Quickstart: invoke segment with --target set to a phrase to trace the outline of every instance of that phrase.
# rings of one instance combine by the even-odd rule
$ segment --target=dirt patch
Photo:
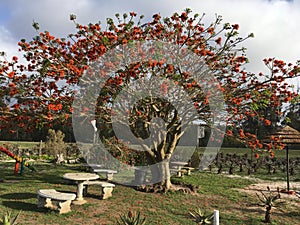
[[[250,179],[255,181],[256,183],[241,189],[237,188],[234,190],[237,190],[241,192],[246,193],[253,196],[256,196],[256,193],[260,193],[260,191],[266,192],[269,188],[271,191],[276,192],[278,187],[280,192],[281,191],[286,190],[287,186],[287,185],[286,181],[267,181],[255,178],[247,178],[246,176],[246,179]],[[300,207],[300,182],[290,182],[290,190],[294,191],[294,194],[280,193],[281,197],[281,199],[286,200],[294,206],[299,207]]]

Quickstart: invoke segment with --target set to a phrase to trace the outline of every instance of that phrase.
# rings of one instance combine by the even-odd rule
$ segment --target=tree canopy
[[[70,16],[76,27],[76,32],[64,38],[56,38],[47,31],[41,32],[31,41],[21,40],[18,44],[28,64],[20,64],[16,56],[9,60],[4,58],[0,63],[0,78],[1,82],[0,99],[1,114],[0,119],[0,130],[9,127],[12,133],[17,126],[29,132],[38,127],[52,127],[57,123],[69,123],[69,116],[79,115],[81,124],[87,123],[96,118],[101,140],[116,137],[123,133],[128,138],[140,144],[147,156],[148,164],[155,165],[160,162],[169,161],[188,124],[197,120],[203,122],[217,133],[221,132],[220,136],[211,136],[215,143],[221,142],[224,135],[234,136],[253,149],[267,149],[271,155],[273,149],[279,146],[262,143],[251,129],[245,130],[242,124],[250,120],[260,121],[266,126],[271,126],[273,119],[262,113],[269,108],[273,113],[280,116],[282,104],[291,101],[296,95],[285,80],[299,76],[299,66],[272,58],[264,60],[270,74],[254,74],[244,69],[248,61],[245,48],[241,45],[254,34],[240,38],[238,24],[223,23],[220,15],[211,24],[205,25],[203,21],[204,15],[193,14],[189,8],[181,13],[175,13],[169,17],[163,18],[158,14],[153,15],[153,20],[143,23],[143,16],[138,17],[135,12],[121,14],[116,14],[116,20],[109,18],[103,26],[99,23],[83,25],[77,23],[75,14]],[[160,173],[158,180],[166,181],[170,177],[168,173]],[[227,125],[227,132],[221,130],[220,125]],[[39,32],[38,23],[33,23],[35,29]],[[223,119],[216,127],[216,120]],[[217,114],[217,109],[221,109],[222,113]],[[149,144],[144,142],[149,138]],[[139,88],[144,91],[139,93]]]

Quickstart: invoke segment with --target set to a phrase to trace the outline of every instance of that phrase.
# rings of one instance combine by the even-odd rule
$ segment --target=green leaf
[[[39,29],[39,24],[36,22],[34,20],[32,25],[37,32]]]
[[[70,20],[76,20],[76,15],[72,14],[70,16]]]
[[[102,41],[104,44],[108,44],[109,43],[109,39],[106,37],[102,37]]]

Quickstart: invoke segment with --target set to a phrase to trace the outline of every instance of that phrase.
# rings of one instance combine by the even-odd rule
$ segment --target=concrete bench
[[[90,164],[84,163],[86,164],[81,164],[81,170],[87,171],[89,172],[93,172],[94,169],[101,169],[102,165],[98,164]]]
[[[184,175],[186,171],[187,170],[179,169],[181,170],[177,170],[177,172],[176,172],[178,177],[184,177]]]
[[[179,169],[181,170],[175,169],[170,169],[170,171],[172,174],[176,174],[177,177],[184,177],[185,170]]]
[[[117,173],[117,171],[113,170],[105,169],[101,169],[93,168],[93,172],[96,173],[104,173],[106,176],[106,178],[108,181],[113,180],[113,175]]]
[[[184,170],[187,175],[190,175],[192,170],[193,170],[196,168],[185,166],[180,169],[183,170]]]
[[[192,170],[194,170],[194,168],[192,167],[183,167],[180,169],[170,169],[171,172],[176,173],[177,177],[184,177],[185,173],[187,175],[190,175]]]
[[[112,196],[113,189],[115,186],[114,184],[102,181],[96,180],[94,181],[87,181],[83,182],[84,188],[84,194],[87,194],[88,186],[91,185],[99,185],[101,188],[100,198],[102,199],[106,199]]]
[[[54,189],[42,189],[38,191],[38,208],[42,208],[43,207],[52,209],[56,210],[60,214],[66,213],[71,211],[71,206],[70,208],[71,202],[71,201],[75,199],[76,198],[76,194],[69,193],[65,193],[59,192]],[[52,200],[56,201],[57,203],[55,206]]]

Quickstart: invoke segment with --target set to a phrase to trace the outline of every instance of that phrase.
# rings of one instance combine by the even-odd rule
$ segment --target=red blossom
[[[214,32],[214,28],[213,27],[209,27],[211,28],[208,28],[207,32],[210,34],[212,34]]]
[[[219,37],[214,41],[219,45],[221,45],[222,38],[220,37]]]
[[[245,136],[244,132],[241,128],[239,131],[239,136],[240,138],[244,138]]]
[[[232,130],[227,130],[227,132],[226,132],[228,136],[233,136],[233,134]]]
[[[163,94],[166,95],[168,91],[168,87],[166,83],[164,82],[160,85],[160,89]]]
[[[239,25],[238,24],[234,24],[233,26],[232,24],[232,28],[236,30],[240,29],[239,28]]]
[[[271,121],[267,119],[265,120],[264,121],[264,122],[266,126],[270,126],[271,125]]]
[[[138,14],[134,12],[130,12],[130,16],[134,17]]]
[[[9,73],[8,74],[8,78],[13,78],[15,76],[15,72],[13,71]]]

